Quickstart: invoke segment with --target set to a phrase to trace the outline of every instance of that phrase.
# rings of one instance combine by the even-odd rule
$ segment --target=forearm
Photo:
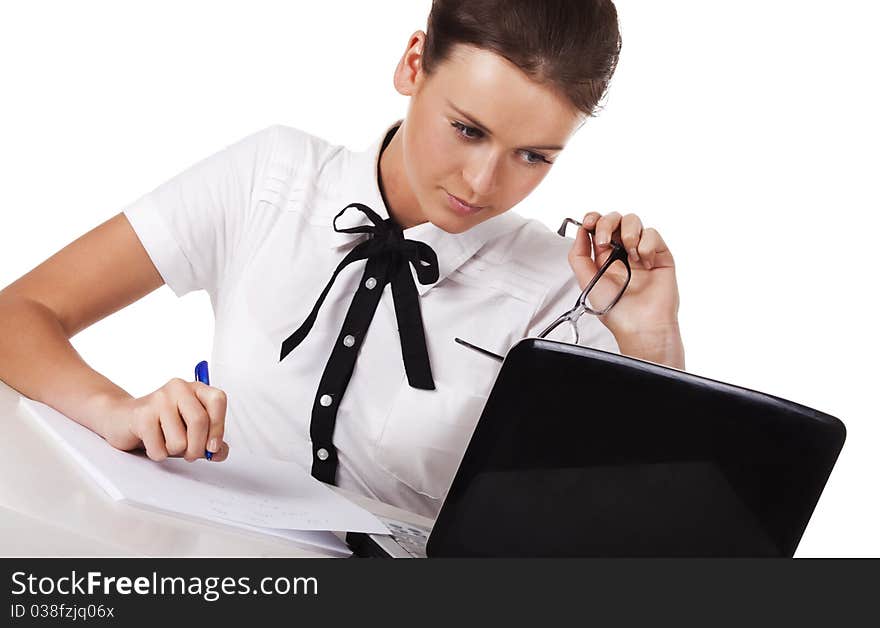
[[[39,303],[13,295],[0,293],[0,379],[23,395],[47,404],[106,438],[104,404],[114,399],[132,398],[127,392],[90,367],[72,346],[62,325],[51,310]]]
[[[650,330],[612,330],[619,347],[621,354],[683,370],[685,369],[685,362],[684,349],[678,324],[675,323]]]

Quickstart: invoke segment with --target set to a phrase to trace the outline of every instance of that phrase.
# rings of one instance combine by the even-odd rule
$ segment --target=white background
[[[625,45],[603,112],[579,131],[545,181],[516,210],[556,227],[562,218],[593,210],[635,212],[663,235],[676,258],[681,296],[680,316],[689,371],[797,401],[842,418],[848,429],[847,443],[799,547],[798,556],[880,556],[880,439],[875,298],[878,233],[878,47],[875,31],[880,12],[869,2],[750,0],[735,2],[617,0]],[[33,1],[0,7],[0,86],[0,285],[6,285],[76,237],[119,212],[122,207],[199,160],[263,127],[280,122],[362,150],[389,124],[406,113],[407,98],[394,91],[391,75],[412,31],[425,28],[429,0],[296,2],[278,1],[124,3],[88,0],[73,3]],[[147,394],[175,375],[192,379],[192,365],[210,354],[213,316],[205,293],[194,293],[178,299],[165,287],[73,338],[74,345],[91,365],[134,394]]]

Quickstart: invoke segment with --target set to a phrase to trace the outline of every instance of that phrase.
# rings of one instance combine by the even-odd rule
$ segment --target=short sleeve
[[[125,207],[123,212],[166,284],[179,296],[194,290],[204,289],[215,296],[233,258],[235,246],[256,206],[272,157],[280,125],[274,125],[250,135],[198,162]]]
[[[529,325],[527,337],[534,337],[539,334],[562,314],[572,308],[581,293],[581,289],[573,273],[568,273],[567,278],[558,288],[549,291],[535,313]],[[612,333],[594,314],[584,314],[578,321],[579,345],[614,353],[620,354],[620,349]]]

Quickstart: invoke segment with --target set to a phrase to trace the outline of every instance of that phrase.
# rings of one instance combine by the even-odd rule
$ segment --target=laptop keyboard
[[[388,528],[397,544],[399,545],[412,556],[416,558],[423,558],[426,556],[425,549],[428,537],[429,531],[425,529],[388,518],[381,518]]]

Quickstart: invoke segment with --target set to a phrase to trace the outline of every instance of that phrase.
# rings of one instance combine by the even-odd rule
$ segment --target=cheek
[[[541,166],[533,168],[517,165],[512,167],[511,174],[507,180],[506,193],[512,204],[516,204],[531,194],[534,190],[547,175],[549,171],[549,167]]]
[[[522,168],[510,167],[500,175],[494,199],[497,205],[496,211],[492,212],[492,216],[502,213],[517,205],[533,192],[535,188],[544,177],[533,173],[521,172]]]
[[[423,124],[418,134],[413,134],[408,137],[409,142],[406,153],[413,158],[407,160],[407,168],[411,175],[415,184],[421,187],[436,187],[446,184],[456,173],[460,173],[463,156],[461,144],[456,141],[451,129],[446,129],[442,123]]]
[[[522,176],[513,178],[509,187],[509,193],[513,198],[513,202],[517,203],[529,195],[546,176],[546,168],[541,168],[534,172],[525,172]]]

